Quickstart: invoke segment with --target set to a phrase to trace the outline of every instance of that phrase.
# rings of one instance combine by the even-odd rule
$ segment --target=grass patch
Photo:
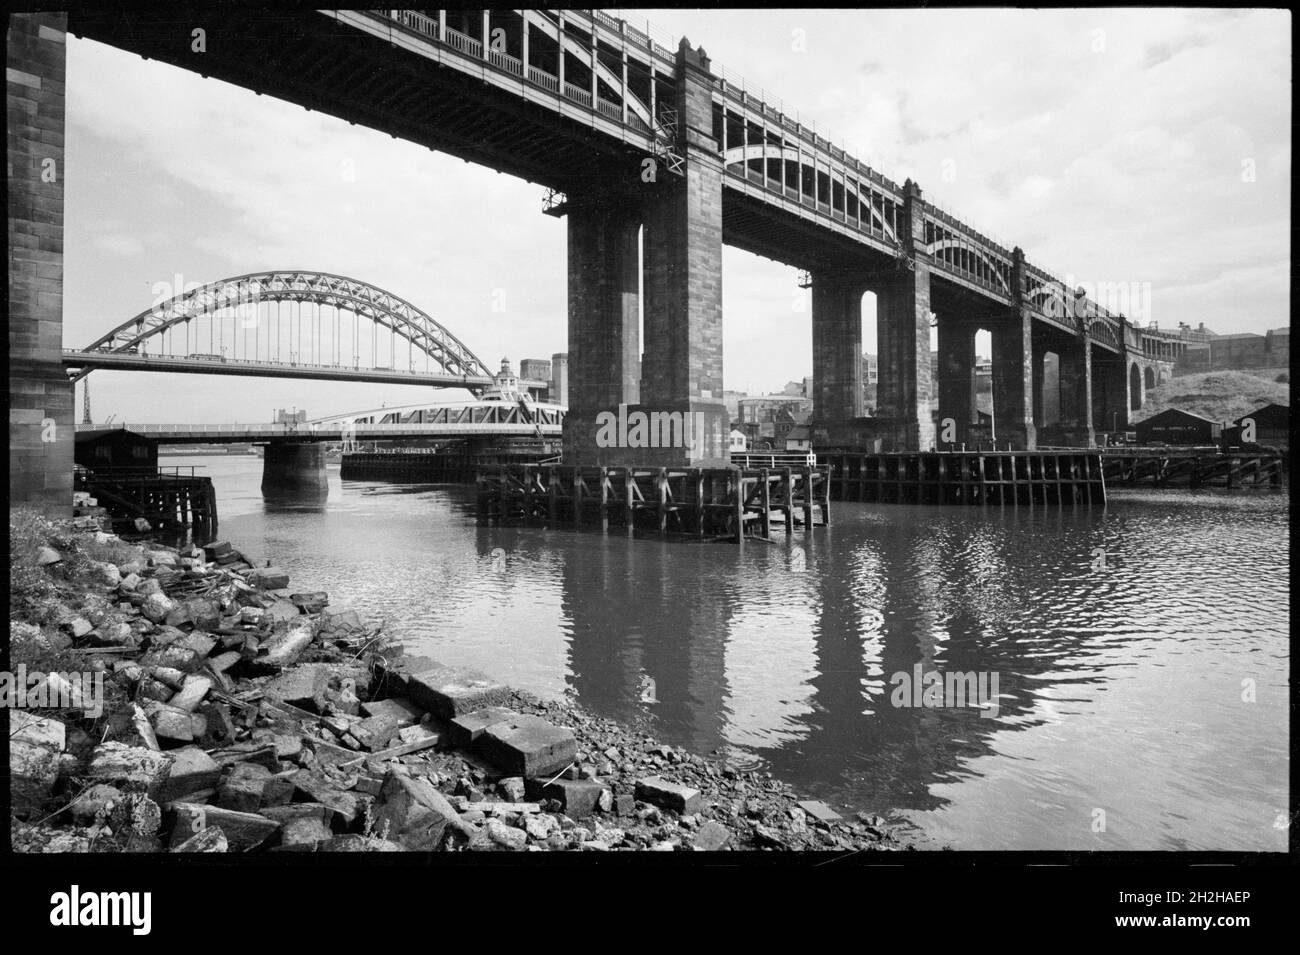
[[[1221,423],[1234,420],[1268,403],[1290,405],[1289,383],[1275,381],[1277,371],[1262,370],[1260,374],[1242,371],[1213,371],[1176,377],[1146,392],[1142,410],[1133,414],[1136,420],[1146,419],[1174,407]]]

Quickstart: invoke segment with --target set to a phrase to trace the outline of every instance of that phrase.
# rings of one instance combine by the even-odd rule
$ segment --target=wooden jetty
[[[742,542],[747,537],[770,539],[774,529],[783,528],[787,534],[830,524],[828,470],[814,467],[768,469],[593,467],[539,464],[485,466],[479,470],[477,481],[477,512],[480,523],[599,529],[603,532],[655,536],[668,539],[731,540]]]
[[[192,466],[182,475],[183,466],[169,469],[142,469],[120,468],[77,469],[73,490],[85,492],[107,510],[115,525],[129,525],[138,518],[146,519],[154,531],[176,533],[191,532],[196,543],[203,543],[215,539],[218,527],[217,503],[214,485],[209,477],[194,475]]]
[[[1223,453],[1207,450],[1193,452],[1159,449],[1125,449],[1106,452],[1102,457],[1105,479],[1110,486],[1143,487],[1256,489],[1280,489],[1286,486],[1289,459],[1286,455],[1270,452],[1231,452]]]
[[[819,461],[830,469],[830,497],[837,501],[908,504],[991,504],[1104,505],[1106,500],[1105,476],[1099,452],[1069,449],[1065,451],[984,451],[898,453],[832,452],[819,455]]]

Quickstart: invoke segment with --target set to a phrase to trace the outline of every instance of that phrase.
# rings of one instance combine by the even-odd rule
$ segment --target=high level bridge
[[[778,99],[714,64],[702,48],[658,36],[600,11],[472,10],[194,10],[173,6],[126,13],[105,7],[14,16],[8,33],[10,111],[26,118],[10,142],[11,268],[11,374],[19,449],[10,460],[37,477],[21,480],[20,496],[57,498],[61,484],[38,437],[42,418],[72,423],[71,402],[61,354],[62,181],[42,177],[43,162],[62,163],[66,31],[312,108],[538,183],[548,189],[543,211],[567,218],[570,412],[565,424],[565,460],[582,465],[708,465],[725,463],[727,420],[722,400],[721,249],[726,243],[802,269],[811,288],[817,444],[906,450],[929,449],[937,440],[929,404],[933,393],[961,439],[977,417],[974,399],[974,335],[981,328],[992,335],[994,412],[999,443],[1031,448],[1038,442],[1092,444],[1095,430],[1122,426],[1141,400],[1142,370],[1179,343],[1134,327],[1010,245],[928,202],[917,182],[897,183],[824,138]],[[618,408],[698,412],[708,438],[691,448],[627,449],[599,447],[596,415]],[[862,416],[861,301],[866,290],[877,295],[880,363],[877,418]],[[1060,359],[1060,421],[1045,420],[1044,368],[1049,353]],[[932,381],[929,355],[931,323],[938,326],[940,374]],[[194,52],[194,30],[204,30],[204,52]]]

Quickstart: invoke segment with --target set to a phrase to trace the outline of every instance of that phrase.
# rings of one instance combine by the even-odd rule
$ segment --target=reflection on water
[[[337,601],[382,616],[421,653],[486,670],[508,682],[552,696],[570,692],[595,712],[648,726],[668,741],[763,766],[819,798],[907,821],[929,845],[977,849],[1285,849],[1287,792],[1288,545],[1285,496],[1117,494],[1107,511],[835,506],[832,528],[791,545],[674,544],[537,529],[475,527],[471,488],[342,483],[333,467],[328,503],[307,509],[263,505],[257,459],[204,459],[220,497],[223,537],[288,569],[297,584],[328,590]],[[997,709],[895,707],[893,675],[921,672],[997,674]]]

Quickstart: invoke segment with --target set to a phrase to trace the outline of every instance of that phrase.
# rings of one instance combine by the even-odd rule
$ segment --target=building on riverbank
[[[1218,422],[1180,409],[1170,409],[1134,424],[1138,444],[1204,445],[1216,443],[1220,438],[1223,426]]]
[[[121,428],[105,428],[78,432],[75,437],[74,463],[89,469],[137,469],[155,472],[158,464],[158,444],[144,435]]]
[[[1223,428],[1222,437],[1224,445],[1229,447],[1249,444],[1289,448],[1290,440],[1290,408],[1279,403],[1269,403],[1236,419],[1231,426]],[[1253,440],[1248,439],[1246,431],[1253,424]]]

